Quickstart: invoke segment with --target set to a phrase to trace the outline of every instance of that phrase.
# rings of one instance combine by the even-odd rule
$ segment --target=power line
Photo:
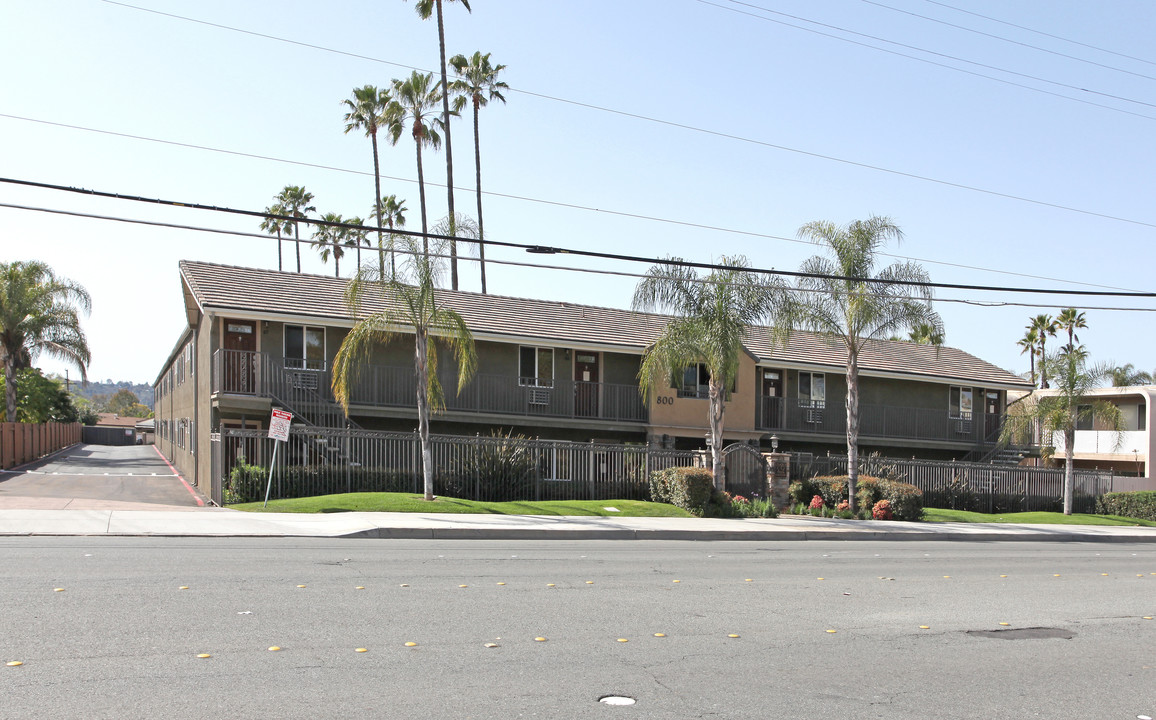
[[[498,247],[520,249],[535,254],[560,254],[620,261],[708,270],[731,271],[737,269],[732,265],[688,261],[677,258],[649,258],[641,256],[494,240],[455,237],[440,234],[394,229],[378,226],[356,225],[248,210],[156,198],[151,198],[0,177],[0,183],[5,183],[152,204],[211,211],[253,217],[281,219],[305,224],[370,231],[388,232],[392,234],[450,240]],[[951,289],[987,292],[1103,297],[1156,298],[1156,292],[1139,292],[1068,290],[1053,288],[1029,288],[951,283],[907,281],[801,272],[752,267],[744,267],[741,271],[777,277],[808,278],[882,285],[898,285],[936,289]],[[293,242],[303,242],[299,237]]]
[[[1156,77],[1101,63],[1049,49],[960,25],[932,17],[923,15],[872,0],[861,0],[861,2],[899,13],[997,40],[1007,43],[1106,69],[1150,80],[1156,81]]]
[[[6,208],[133,224],[244,237],[265,240],[313,244],[313,241],[288,237],[280,238],[264,234],[137,219],[7,203],[0,203],[0,208]],[[630,272],[615,270],[534,263],[494,258],[487,258],[486,262],[499,265],[533,269],[554,270],[598,275],[640,279],[647,277],[645,273]],[[969,305],[984,308],[1011,307],[1040,308],[1056,308],[1054,303],[1031,303],[1000,301],[990,302],[956,298],[935,297],[932,302],[938,302]],[[1081,304],[1079,310],[1156,312],[1156,308],[1105,306],[1092,306]],[[394,251],[400,254],[412,254],[403,249],[367,246],[362,248],[367,253],[382,253]],[[689,282],[701,284],[712,284],[720,282],[709,278],[687,278]],[[789,288],[793,292],[800,292],[810,294],[821,294],[826,291],[807,288]],[[368,230],[374,229],[346,224],[326,223],[325,224]],[[430,257],[449,260],[451,255],[430,253]],[[917,300],[921,301],[925,299],[917,296],[896,296],[902,299]],[[460,242],[479,243],[474,239],[456,238]],[[350,253],[357,246],[350,246]],[[481,244],[493,244],[490,240]],[[439,238],[448,237],[434,235]]]
[[[1120,57],[1156,66],[1156,62],[1111,50],[1079,41],[1009,22],[934,0],[926,0],[924,1],[959,12],[975,16],[994,22],[1058,40]]]
[[[868,39],[991,70],[1055,86],[1144,106],[1156,108],[1155,104],[1077,86],[954,56],[829,24],[777,11],[758,5],[737,0],[723,0],[734,5],[746,7]],[[725,6],[706,0],[695,0],[702,4],[817,34],[884,52],[892,52],[885,49],[863,44],[852,40],[802,27],[771,18]],[[1102,107],[1155,120],[1152,116],[1127,111],[1111,106],[1089,103]],[[1047,93],[1079,102],[1087,102],[1080,99],[1053,93]],[[929,61],[900,53],[892,53],[900,56],[925,62]],[[962,69],[936,63],[930,63],[962,72],[969,72]],[[1036,88],[1008,83],[1039,92],[1047,92]],[[1006,82],[989,76],[976,74],[981,77]]]
[[[515,88],[509,88],[512,92],[639,120],[797,154],[861,168],[1002,198],[1147,227],[1156,227],[1156,224],[1115,216],[958,183],[823,154],[649,116]],[[147,9],[111,0],[102,0],[107,3],[188,21],[328,52],[406,68],[410,66],[352,53],[227,26]],[[1070,100],[1109,109],[1152,120],[1156,117],[1146,115],[1059,94],[919,58],[829,35],[830,37],[884,52],[924,62],[1003,83]],[[715,5],[721,9],[757,17],[762,17],[730,8]],[[789,26],[827,36],[827,34],[787,24]],[[761,18],[768,21],[777,22],[769,18]],[[281,163],[290,161],[275,159]]]

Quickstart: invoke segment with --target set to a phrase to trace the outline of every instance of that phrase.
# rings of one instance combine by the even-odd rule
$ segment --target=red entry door
[[[576,351],[574,368],[575,376],[575,412],[578,417],[599,417],[599,358],[598,353]]]

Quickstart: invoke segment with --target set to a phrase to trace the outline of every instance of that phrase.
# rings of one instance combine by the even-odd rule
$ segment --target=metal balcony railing
[[[859,435],[863,437],[949,441],[972,443],[984,441],[997,426],[996,420],[1001,416],[974,415],[970,413],[953,414],[946,410],[878,405],[859,405]],[[756,420],[758,429],[837,435],[846,435],[846,412],[842,402],[835,406],[780,397],[763,397],[757,405],[758,416]]]

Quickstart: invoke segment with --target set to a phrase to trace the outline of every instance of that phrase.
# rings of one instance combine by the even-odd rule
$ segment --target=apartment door
[[[224,319],[222,348],[223,348],[221,368],[222,376],[222,388],[225,392],[244,393],[254,393],[256,388],[255,367],[256,335],[256,321]]]
[[[988,442],[997,442],[1002,430],[1002,415],[1000,411],[1000,393],[997,391],[987,391],[984,396],[985,426],[985,440]]]
[[[781,420],[783,412],[783,375],[781,371],[763,369],[762,374],[762,385],[761,408],[763,427],[773,429],[781,427]]]
[[[599,417],[599,354],[592,352],[576,352],[574,368],[575,390],[575,414],[580,417]]]

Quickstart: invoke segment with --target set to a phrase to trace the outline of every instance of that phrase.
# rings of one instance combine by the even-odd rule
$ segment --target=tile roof
[[[538,341],[616,347],[639,352],[658,337],[670,316],[560,302],[443,290],[446,302],[460,314],[475,334],[524,338]],[[326,276],[274,271],[181,260],[180,272],[200,305],[220,309],[350,321],[352,316],[342,297],[348,280]],[[871,342],[860,357],[860,371],[1013,387],[1031,387],[1029,382],[961,350],[899,341]],[[752,328],[745,347],[762,363],[824,367],[840,373],[845,365],[845,351],[822,334],[795,332],[786,348],[771,343],[768,328]],[[363,308],[373,313],[387,307],[383,296],[369,296]]]

